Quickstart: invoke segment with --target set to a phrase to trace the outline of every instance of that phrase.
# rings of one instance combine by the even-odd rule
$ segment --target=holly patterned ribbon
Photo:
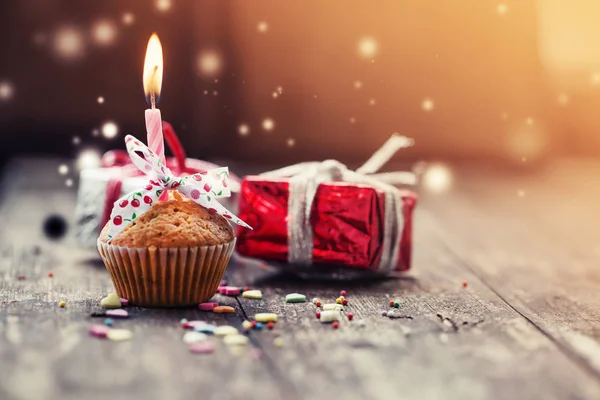
[[[128,153],[133,163],[138,169],[151,178],[146,186],[123,196],[114,203],[109,222],[108,242],[128,225],[149,210],[165,191],[169,189],[178,191],[193,201],[202,206],[245,228],[252,229],[249,225],[234,215],[218,202],[215,198],[231,196],[228,186],[228,179],[229,173],[227,167],[213,169],[184,177],[178,177],[173,174],[156,154],[141,142],[131,135],[127,135],[125,141]]]

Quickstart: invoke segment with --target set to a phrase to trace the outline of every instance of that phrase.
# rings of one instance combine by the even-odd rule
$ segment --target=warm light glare
[[[209,50],[201,53],[198,58],[198,66],[200,74],[208,77],[212,77],[216,75],[220,72],[222,65],[222,60],[220,54],[215,51]]]
[[[274,129],[274,122],[272,119],[268,118],[267,118],[263,120],[262,125],[263,129],[267,131],[270,131]]]
[[[10,82],[6,81],[2,81],[1,83],[0,81],[0,102],[5,102],[13,98],[14,92],[14,88],[12,84]]]
[[[356,118],[355,117],[351,117],[349,120],[350,123],[353,124],[356,122]]]
[[[356,81],[354,82],[354,86],[356,89],[360,89],[362,86],[362,82],[360,81]]]
[[[547,133],[540,127],[537,125],[522,125],[514,127],[512,131],[509,133],[506,139],[506,147],[509,154],[516,160],[521,160],[524,158],[528,160],[533,160],[542,156],[547,147],[548,141]]]
[[[590,83],[591,85],[596,86],[600,85],[600,72],[595,72],[591,74],[590,79]]]
[[[286,143],[288,147],[294,147],[296,142],[295,143],[295,139],[291,138],[289,138]]]
[[[73,185],[73,180],[70,178],[69,178],[65,180],[65,185],[68,187],[72,187]]]
[[[92,27],[92,37],[95,43],[101,46],[108,46],[114,43],[117,37],[117,27],[115,23],[109,20],[102,20],[95,23]]]
[[[534,119],[532,117],[528,117],[526,120],[526,124],[529,125],[533,125],[534,123]]]
[[[84,36],[80,29],[70,26],[64,26],[58,28],[54,35],[52,47],[57,56],[66,61],[75,61],[81,59],[85,54],[85,41]]]
[[[422,186],[428,191],[432,193],[441,193],[447,191],[451,187],[453,179],[452,171],[444,164],[432,164],[427,166],[422,177]]]
[[[369,37],[365,37],[359,41],[358,46],[358,50],[360,55],[364,57],[369,59],[373,57],[377,54],[378,48],[378,44],[374,39]]]
[[[238,128],[238,132],[240,136],[246,136],[250,133],[250,129],[248,125],[246,124],[241,124]]]
[[[429,99],[425,99],[424,101],[423,99],[422,106],[421,104],[423,110],[427,112],[429,112],[433,110],[434,108],[434,104],[433,100]]]
[[[369,101],[369,105],[374,106],[376,104],[376,100],[374,99],[370,99]]]
[[[73,145],[77,145],[76,146],[80,144],[81,142],[81,140],[79,136],[74,136],[72,139],[72,141]]]
[[[58,168],[58,173],[61,175],[66,175],[69,171],[69,167],[65,164],[61,164]]]
[[[569,103],[570,99],[568,94],[564,93],[558,94],[557,101],[560,106],[565,106]]]
[[[122,17],[122,21],[124,25],[132,25],[135,21],[135,17],[133,13],[127,12],[128,13],[124,13]]]
[[[166,12],[170,10],[172,6],[172,4],[171,0],[155,0],[155,5],[158,11],[162,12]]]
[[[498,3],[497,10],[498,14],[503,15],[504,15],[507,13],[508,9],[507,5],[503,3],[499,4]]]
[[[115,123],[111,121],[106,121],[102,126],[102,130],[101,128],[102,134],[106,139],[111,139],[117,136],[118,132],[118,127]]]
[[[100,96],[97,98],[97,102],[100,104],[103,104],[105,100],[104,101],[104,97]]]
[[[264,33],[268,31],[268,26],[267,22],[263,21],[260,21],[257,26],[257,30],[262,33]]]
[[[78,157],[77,161],[77,165],[79,169],[92,168],[96,168],[100,166],[101,158],[99,152],[95,150],[91,149],[86,149],[81,152]]]
[[[163,59],[162,48],[158,35],[154,34],[149,38],[145,59],[143,73],[143,84],[146,97],[150,98],[152,93],[156,98],[156,104],[161,92],[163,72]]]

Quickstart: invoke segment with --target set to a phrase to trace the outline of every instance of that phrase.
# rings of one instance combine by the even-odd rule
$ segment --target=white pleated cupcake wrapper
[[[131,248],[115,246],[97,240],[98,249],[120,297],[128,299],[131,304],[150,307],[182,307],[195,305],[208,300],[215,294],[235,247],[235,240],[225,244],[213,246],[203,246],[191,248]]]

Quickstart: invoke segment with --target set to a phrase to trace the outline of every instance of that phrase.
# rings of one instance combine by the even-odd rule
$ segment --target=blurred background
[[[100,153],[112,148],[123,148],[122,137],[128,133],[144,138],[144,110],[147,106],[140,81],[148,37],[155,31],[161,39],[165,59],[163,91],[159,105],[164,119],[172,123],[191,157],[279,164],[334,157],[352,164],[365,159],[394,131],[416,138],[416,146],[397,156],[405,160],[482,160],[492,163],[532,163],[561,156],[595,156],[600,154],[600,23],[600,2],[593,0],[459,0],[302,1],[302,5],[266,0],[106,0],[99,2],[64,0],[0,1],[0,150],[3,161],[15,155],[40,155],[76,157],[87,149]]]

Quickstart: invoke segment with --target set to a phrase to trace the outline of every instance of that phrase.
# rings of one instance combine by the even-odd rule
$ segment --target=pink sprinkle
[[[215,349],[215,347],[213,343],[209,341],[204,341],[202,342],[198,342],[194,343],[189,346],[189,351],[193,353],[200,354],[206,354],[213,353]]]
[[[129,300],[124,298],[120,298],[121,304],[121,305],[125,307],[128,306]]]
[[[217,305],[218,307],[218,303],[214,302],[206,302],[204,303],[200,303],[199,305],[199,309],[203,311],[212,311]]]
[[[340,292],[340,296],[346,296],[347,294],[346,290],[341,290]]]
[[[224,291],[226,287],[224,286],[219,286],[217,289],[217,293],[222,294],[224,294]]]
[[[226,280],[221,280],[220,284],[218,285],[221,286],[226,286],[228,285],[228,281]]]
[[[110,309],[105,312],[105,313],[107,317],[120,318],[126,318],[128,317],[128,313],[126,310],[120,309]]]
[[[188,321],[183,323],[182,326],[185,329],[192,329],[196,327],[196,326],[205,325],[206,325],[206,321],[194,320],[192,321]]]
[[[235,296],[240,294],[240,289],[239,287],[227,286],[225,289],[224,294],[228,296]]]
[[[90,327],[89,332],[92,336],[95,336],[100,338],[104,338],[108,335],[107,334],[110,329],[110,327],[103,325],[95,324]]]

